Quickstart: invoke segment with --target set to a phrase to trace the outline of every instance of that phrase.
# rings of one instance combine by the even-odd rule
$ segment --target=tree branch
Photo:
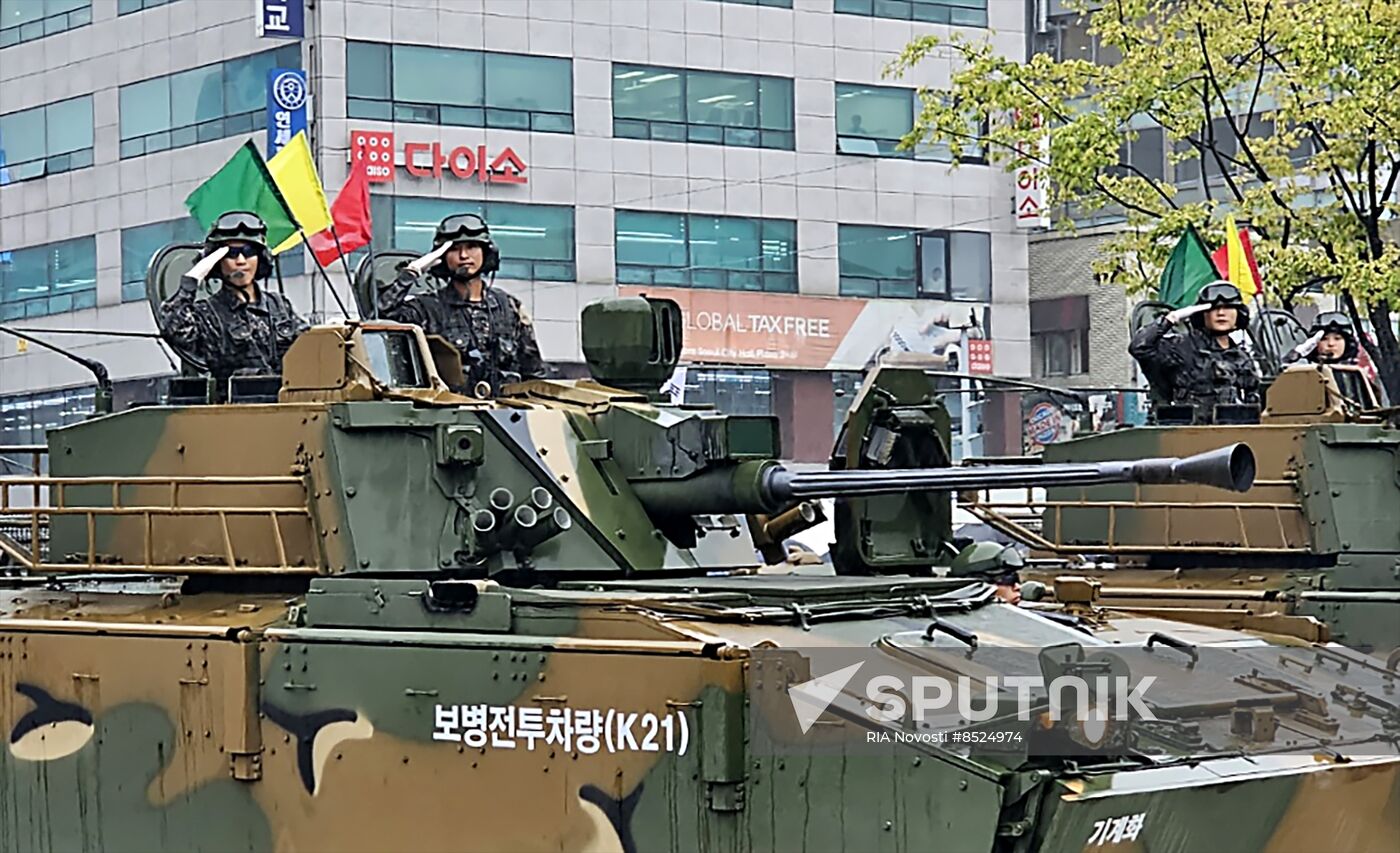
[[[1349,203],[1354,215],[1361,216],[1354,194],[1340,169],[1328,158],[1326,165],[1334,180],[1346,197],[1344,204]],[[1266,49],[1266,53],[1281,73],[1297,100],[1301,103],[1303,95],[1296,82],[1289,77],[1289,71],[1275,51]],[[1304,123],[1311,133],[1320,153],[1329,151],[1329,147],[1322,132],[1314,121],[1309,121]]]
[[[1221,104],[1226,120],[1236,139],[1239,148],[1259,181],[1268,188],[1270,196],[1281,209],[1289,206],[1278,192],[1271,177],[1259,161],[1248,142],[1247,134],[1239,129],[1235,116],[1231,110],[1226,96],[1214,71],[1207,47],[1205,29],[1197,23],[1197,31],[1207,72],[1207,78]],[[1261,61],[1259,81],[1256,85],[1255,97],[1258,93],[1258,86],[1262,83],[1263,65]],[[1243,196],[1235,189],[1237,197],[1243,202]],[[1252,106],[1246,121],[1254,115]],[[1261,20],[1261,41],[1264,34]]]

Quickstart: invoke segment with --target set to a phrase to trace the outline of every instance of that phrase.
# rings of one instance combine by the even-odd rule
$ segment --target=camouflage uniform
[[[197,283],[192,277],[184,276],[178,291],[161,305],[158,318],[162,334],[176,346],[206,365],[210,373],[221,383],[234,374],[280,374],[282,359],[294,340],[310,326],[298,316],[285,296],[259,289],[257,302],[247,303],[229,286],[223,287],[205,301],[195,302]]]
[[[406,268],[392,284],[379,291],[380,314],[384,318],[420,326],[426,334],[441,335],[461,353],[467,389],[484,380],[494,389],[505,383],[530,378],[543,378],[546,374],[530,318],[517,298],[494,286],[484,287],[481,301],[466,300],[450,281],[430,294],[409,294],[418,276]]]
[[[1184,333],[1172,331],[1172,325],[1165,317],[1140,329],[1131,342],[1129,352],[1139,363],[1152,385],[1162,391],[1169,404],[1195,404],[1208,414],[1218,405],[1260,405],[1260,377],[1252,356],[1242,347],[1232,342],[1228,348],[1219,348],[1213,335],[1193,327]]]

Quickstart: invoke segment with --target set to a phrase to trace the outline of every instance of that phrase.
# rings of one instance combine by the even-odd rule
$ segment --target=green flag
[[[1193,226],[1188,225],[1175,247],[1162,273],[1159,284],[1159,301],[1169,304],[1174,308],[1181,308],[1194,303],[1201,289],[1219,276],[1204,242]]]
[[[289,206],[280,192],[266,164],[253,141],[249,140],[210,178],[193,191],[185,200],[185,204],[195,219],[207,230],[219,216],[230,211],[243,210],[255,213],[267,224],[267,245],[274,248],[298,231],[298,227]]]

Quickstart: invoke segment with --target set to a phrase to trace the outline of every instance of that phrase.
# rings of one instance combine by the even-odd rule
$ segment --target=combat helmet
[[[962,549],[953,560],[948,571],[948,577],[971,578],[1001,584],[1017,583],[1020,571],[1025,565],[1024,559],[1015,546],[986,541],[973,543]]]
[[[482,216],[472,213],[450,215],[443,219],[435,230],[432,247],[436,250],[446,243],[456,243],[461,242],[477,244],[483,246],[483,262],[479,273],[483,276],[498,271],[500,263],[500,252],[490,233],[488,225]],[[443,261],[439,260],[430,271],[435,275],[447,279],[451,274]]]
[[[1338,363],[1355,361],[1359,355],[1359,344],[1350,319],[1345,313],[1338,311],[1321,312],[1313,322],[1309,330],[1310,336],[1322,332],[1332,332],[1341,335],[1346,343],[1343,354],[1336,358],[1324,358],[1315,348],[1311,355],[1313,361],[1321,363]]]
[[[203,256],[207,256],[223,244],[236,241],[251,244],[257,248],[259,261],[254,280],[266,280],[271,273],[273,265],[272,254],[267,244],[267,226],[257,214],[247,211],[229,211],[219,216],[212,225],[205,239]]]
[[[1249,328],[1249,311],[1239,290],[1233,283],[1219,278],[1204,286],[1200,291],[1196,301],[1197,305],[1208,305],[1212,308],[1224,306],[1235,308],[1238,314],[1235,326],[1236,330]],[[1204,329],[1204,318],[1203,313],[1191,316],[1190,323],[1197,329]]]

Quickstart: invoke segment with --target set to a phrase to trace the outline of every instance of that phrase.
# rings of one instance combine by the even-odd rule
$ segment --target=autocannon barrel
[[[876,496],[921,491],[952,491],[971,488],[1090,485],[1120,483],[1208,485],[1242,493],[1253,485],[1256,461],[1248,446],[1240,443],[1184,458],[1157,458],[1129,461],[1016,465],[987,465],[943,468],[795,472],[776,462],[753,462],[707,472],[682,480],[633,481],[635,492],[651,514],[665,516],[734,513],[775,513],[797,501],[819,498]]]

